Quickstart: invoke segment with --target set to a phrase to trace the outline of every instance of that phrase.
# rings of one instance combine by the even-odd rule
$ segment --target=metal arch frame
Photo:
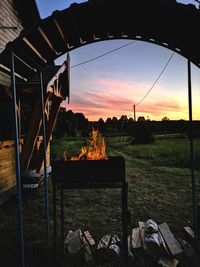
[[[157,34],[154,35],[142,28],[141,29],[141,36],[133,30],[130,33],[130,26],[122,21],[128,30],[128,35],[125,28],[121,27],[119,23],[113,28],[115,21],[111,20],[106,30],[104,25],[99,26],[99,20],[95,21],[97,28],[97,32],[90,21],[91,28],[87,30],[88,24],[84,21],[77,20],[80,16],[83,20],[88,14],[92,14],[90,18],[95,19],[93,12],[98,15],[97,20],[102,16],[105,8],[107,19],[110,15],[108,11],[113,11],[113,4],[119,5],[118,1],[110,0],[100,2],[76,4],[72,5],[68,8],[62,11],[56,11],[49,17],[41,21],[41,25],[21,33],[19,37],[10,44],[0,55],[0,68],[7,72],[10,72],[11,80],[15,137],[16,178],[17,182],[19,215],[20,233],[20,243],[22,267],[25,267],[24,252],[23,227],[23,220],[21,191],[19,141],[18,130],[17,112],[16,107],[16,88],[15,77],[18,72],[23,75],[15,64],[15,59],[28,69],[26,77],[28,79],[35,74],[35,68],[38,71],[48,63],[65,53],[89,43],[105,40],[116,39],[137,39],[156,44],[170,49],[182,55],[188,59],[188,88],[189,116],[190,126],[192,121],[192,107],[191,66],[191,62],[200,68],[200,59],[199,48],[200,42],[197,35],[189,35],[191,40],[186,40],[185,35],[186,37],[190,27],[182,34],[177,27],[176,30],[178,36],[171,36],[168,31],[167,26],[172,29],[170,20],[175,20],[175,13],[170,18],[169,22],[161,21],[162,26],[165,26],[163,33],[168,35],[165,40],[160,28],[156,28]],[[148,5],[152,5],[158,9],[156,14],[166,6],[170,10],[179,13],[183,23],[183,15],[188,15],[191,20],[187,20],[192,26],[196,25],[197,29],[200,22],[200,12],[193,5],[185,5],[175,2],[168,5],[159,1],[148,1]],[[197,212],[194,165],[194,153],[192,127],[190,128],[190,150],[191,166],[192,188],[193,214],[193,220],[195,236],[197,236]],[[51,39],[43,28],[48,26],[48,22],[57,29],[56,35],[60,37],[60,42],[58,46],[65,47],[59,50],[53,44]],[[64,32],[59,22],[64,16],[69,22],[69,30],[71,25],[77,29],[75,35],[68,30],[71,35],[72,40],[66,36],[66,32]],[[30,34],[34,31],[40,35],[45,46],[41,52],[29,39]],[[129,7],[138,7],[142,9],[142,5],[138,0],[131,4],[131,0],[127,0],[125,4],[128,11]],[[156,24],[156,18],[152,17],[154,27],[161,27]],[[113,12],[114,18],[119,20],[117,13]],[[20,52],[21,45],[27,51]],[[148,12],[144,10],[144,14],[149,16]],[[165,42],[167,39],[170,43],[170,46]],[[161,13],[157,18],[163,18]],[[190,42],[195,46],[190,48]],[[122,11],[127,9],[123,5]],[[68,18],[72,15],[73,21]],[[142,15],[135,13],[135,16]],[[137,28],[142,25],[137,24]],[[121,29],[116,30],[117,26]],[[131,9],[129,13],[135,10]],[[45,48],[48,53],[45,54]],[[184,47],[179,47],[179,44]],[[49,46],[49,50],[46,49]]]
[[[26,73],[25,77],[28,79],[35,75],[33,70],[43,68],[47,63],[51,63],[57,58],[66,53],[84,45],[101,41],[115,39],[131,39],[140,40],[158,45],[172,50],[188,59],[200,69],[200,56],[199,51],[200,41],[197,34],[200,21],[200,12],[194,5],[190,4],[186,5],[176,2],[176,0],[167,1],[157,0],[149,0],[145,4],[138,0],[127,0],[122,2],[113,0],[103,1],[91,1],[78,4],[74,3],[70,7],[60,11],[54,11],[52,15],[40,21],[38,25],[23,31],[12,43],[17,57],[16,72],[20,74],[20,70],[25,70],[25,66],[19,61],[22,59],[26,66]],[[1,66],[8,67],[8,63],[6,59],[9,53],[6,47],[0,55]],[[191,36],[190,28],[194,27],[194,32]],[[148,23],[140,23],[144,18]],[[126,15],[122,19],[122,14]],[[182,27],[185,31],[180,31]]]

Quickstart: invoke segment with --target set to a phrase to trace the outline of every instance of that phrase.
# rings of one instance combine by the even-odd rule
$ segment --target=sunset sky
[[[70,52],[71,63],[70,84],[71,91],[70,104],[64,101],[61,105],[75,112],[82,112],[90,120],[97,120],[101,118],[115,117],[120,118],[122,114],[128,117],[133,117],[133,105],[136,104],[136,116],[143,116],[152,120],[161,120],[165,115],[171,119],[188,119],[188,103],[187,80],[187,60],[179,54],[175,53],[166,69],[156,84],[146,98],[138,105],[137,105],[152,86],[155,81],[173,52],[166,48],[146,42],[129,40],[115,40],[103,41],[81,47]],[[52,14],[53,10],[61,10],[67,8],[73,1],[59,0],[36,0],[41,17],[44,18]],[[193,115],[193,120],[200,120],[200,112],[199,108],[200,96],[200,70],[192,64]],[[76,64],[92,59],[126,44],[130,44],[121,49],[85,64],[75,67]],[[62,64],[66,58],[66,54],[55,61],[56,64]],[[197,6],[196,1],[177,1],[185,4],[192,3]],[[76,1],[75,2],[80,3],[86,1]]]

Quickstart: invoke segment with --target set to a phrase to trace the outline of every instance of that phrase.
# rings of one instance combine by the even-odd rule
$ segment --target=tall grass
[[[63,159],[64,152],[66,149],[67,155],[67,157],[78,156],[80,151],[80,148],[85,144],[86,138],[67,138],[69,139],[53,140],[51,143],[51,160]]]
[[[147,145],[136,145],[131,143],[131,140],[126,139],[126,144],[121,147],[122,143],[118,138],[109,139],[108,146],[111,148],[115,148],[120,149],[129,155],[137,159],[147,160],[150,163],[155,166],[164,166],[182,168],[191,168],[190,151],[190,147],[189,140],[185,138],[156,139],[156,142]],[[195,169],[200,170],[200,139],[194,139],[194,151]]]

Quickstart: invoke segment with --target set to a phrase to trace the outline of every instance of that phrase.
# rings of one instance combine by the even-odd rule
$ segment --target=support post
[[[50,239],[49,235],[49,211],[48,194],[48,183],[47,168],[46,151],[46,128],[45,117],[45,113],[44,108],[45,110],[44,102],[44,98],[43,81],[42,72],[40,72],[40,82],[41,96],[42,114],[42,118],[43,142],[43,152],[44,166],[44,170],[45,188],[45,211],[46,223],[47,237],[48,243]]]
[[[194,154],[194,149],[193,134],[192,115],[192,96],[191,77],[191,63],[188,59],[188,92],[189,110],[189,133],[190,151],[191,170],[192,188],[192,196],[193,214],[193,222],[194,236],[196,239],[197,235],[197,211],[196,198],[195,179],[195,174],[194,169],[195,171]]]
[[[57,254],[56,247],[57,235],[57,231],[56,216],[57,216],[56,211],[56,184],[57,183],[53,182],[53,231],[54,229],[53,236],[53,240],[54,254],[53,252],[54,256],[53,261],[54,262],[54,266],[56,266],[56,260]]]
[[[22,203],[21,182],[20,160],[19,141],[18,117],[17,116],[17,101],[16,92],[15,71],[15,65],[13,49],[12,44],[10,47],[10,55],[11,59],[10,62],[11,68],[10,66],[11,72],[11,86],[12,94],[13,114],[14,129],[15,147],[15,153],[16,173],[16,183],[17,187],[18,205],[18,216],[19,226],[20,244],[21,262],[20,266],[25,267],[25,263],[24,242],[24,233],[23,218]]]
[[[128,248],[128,237],[127,230],[128,220],[128,209],[127,205],[128,193],[128,184],[129,183],[125,182],[122,187],[122,222],[123,240],[123,267],[128,267],[129,265]]]
[[[200,237],[200,201],[197,206],[197,233],[199,239]]]
[[[65,246],[63,245],[64,243],[63,244],[64,240],[64,203],[63,190],[63,186],[62,184],[60,188],[61,192],[61,240],[62,244],[60,245]]]
[[[134,121],[136,121],[136,112],[135,103],[133,107],[134,109]]]

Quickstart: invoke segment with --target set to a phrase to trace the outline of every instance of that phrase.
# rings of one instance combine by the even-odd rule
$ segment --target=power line
[[[162,70],[153,84],[148,91],[143,97],[137,104],[134,105],[137,106],[143,102],[143,101],[148,95],[155,85],[165,70],[171,60],[175,53],[174,51],[170,57]]]
[[[70,68],[74,68],[82,65],[93,61],[109,54],[117,51],[136,42],[138,41],[135,40],[131,42],[130,42],[127,44],[123,45],[119,47],[109,51],[101,55],[97,56],[93,58],[79,63],[70,67]]]

